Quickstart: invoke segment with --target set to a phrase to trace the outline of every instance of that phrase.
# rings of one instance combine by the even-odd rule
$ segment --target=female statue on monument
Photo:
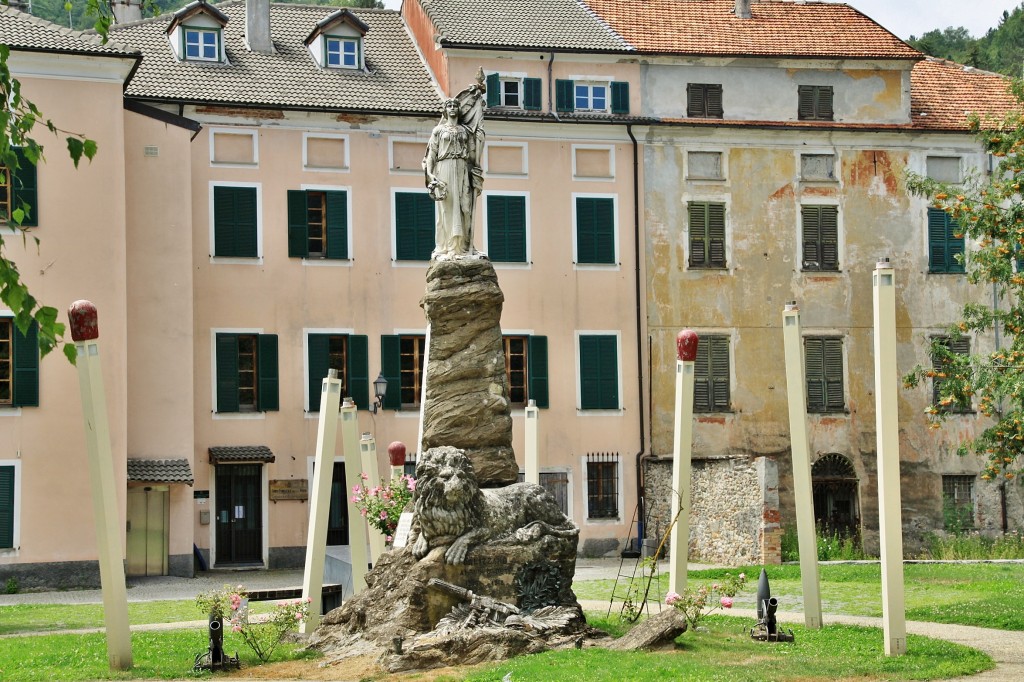
[[[476,197],[482,192],[483,178],[481,157],[484,146],[483,113],[485,105],[484,94],[486,90],[482,68],[477,75],[477,82],[451,99],[444,101],[441,120],[432,132],[423,162],[426,185],[430,196],[437,204],[435,242],[432,258],[445,258],[463,256],[481,257],[473,245],[473,214]]]

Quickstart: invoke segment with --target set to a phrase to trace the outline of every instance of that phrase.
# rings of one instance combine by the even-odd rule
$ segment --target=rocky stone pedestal
[[[444,546],[434,548],[425,558],[416,562],[409,547],[385,553],[366,577],[368,588],[326,615],[309,644],[324,653],[327,665],[353,655],[377,655],[383,669],[390,672],[505,659],[520,654],[573,645],[580,636],[589,631],[570,585],[575,568],[575,540],[546,536],[526,545],[492,543],[474,548],[460,566],[444,562]],[[461,627],[469,602],[427,586],[432,577],[467,589],[480,596],[513,605],[523,612],[522,623],[511,627]]]
[[[504,299],[493,266],[487,259],[434,260],[428,269],[426,290],[422,303],[431,326],[424,421],[423,450],[439,446],[451,446],[461,449],[471,458],[480,487],[497,487],[517,481],[518,469],[512,447],[512,422],[508,396],[500,319]]]

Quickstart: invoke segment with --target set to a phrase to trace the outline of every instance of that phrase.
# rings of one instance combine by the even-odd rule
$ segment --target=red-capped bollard
[[[407,449],[406,445],[400,441],[395,441],[388,445],[387,449],[389,456],[391,467],[391,480],[397,479],[403,475],[405,465]]]
[[[698,344],[698,336],[694,331],[687,329],[679,332],[676,337],[677,355],[678,360],[686,362],[694,362],[696,357]]]
[[[98,314],[96,306],[88,300],[78,300],[69,305],[68,314],[72,339],[76,342],[98,339]]]

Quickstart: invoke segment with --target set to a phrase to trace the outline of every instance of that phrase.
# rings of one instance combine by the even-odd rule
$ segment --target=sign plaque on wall
[[[289,500],[308,500],[308,479],[283,479],[269,481],[269,498],[272,501]]]

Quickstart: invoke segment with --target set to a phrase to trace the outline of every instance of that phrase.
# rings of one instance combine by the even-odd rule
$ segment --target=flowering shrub
[[[739,573],[737,577],[727,574],[722,583],[704,584],[695,589],[687,587],[682,595],[675,592],[669,592],[666,596],[665,603],[682,611],[690,629],[696,629],[701,620],[717,608],[731,608],[734,602],[733,598],[742,588],[746,581],[745,573]],[[717,603],[714,599],[715,595],[719,596]]]
[[[391,543],[401,514],[412,497],[415,487],[415,479],[407,474],[392,479],[388,482],[368,488],[365,483],[369,478],[364,472],[361,477],[364,482],[353,487],[351,500],[359,509],[361,514],[370,524],[384,535],[387,542]]]
[[[302,600],[290,600],[276,604],[267,618],[254,622],[249,621],[247,593],[241,584],[235,588],[225,585],[223,589],[200,594],[196,599],[197,606],[203,611],[211,614],[216,618],[227,619],[232,631],[240,636],[262,662],[267,662],[276,648],[290,631],[295,630],[307,618],[310,599]]]

